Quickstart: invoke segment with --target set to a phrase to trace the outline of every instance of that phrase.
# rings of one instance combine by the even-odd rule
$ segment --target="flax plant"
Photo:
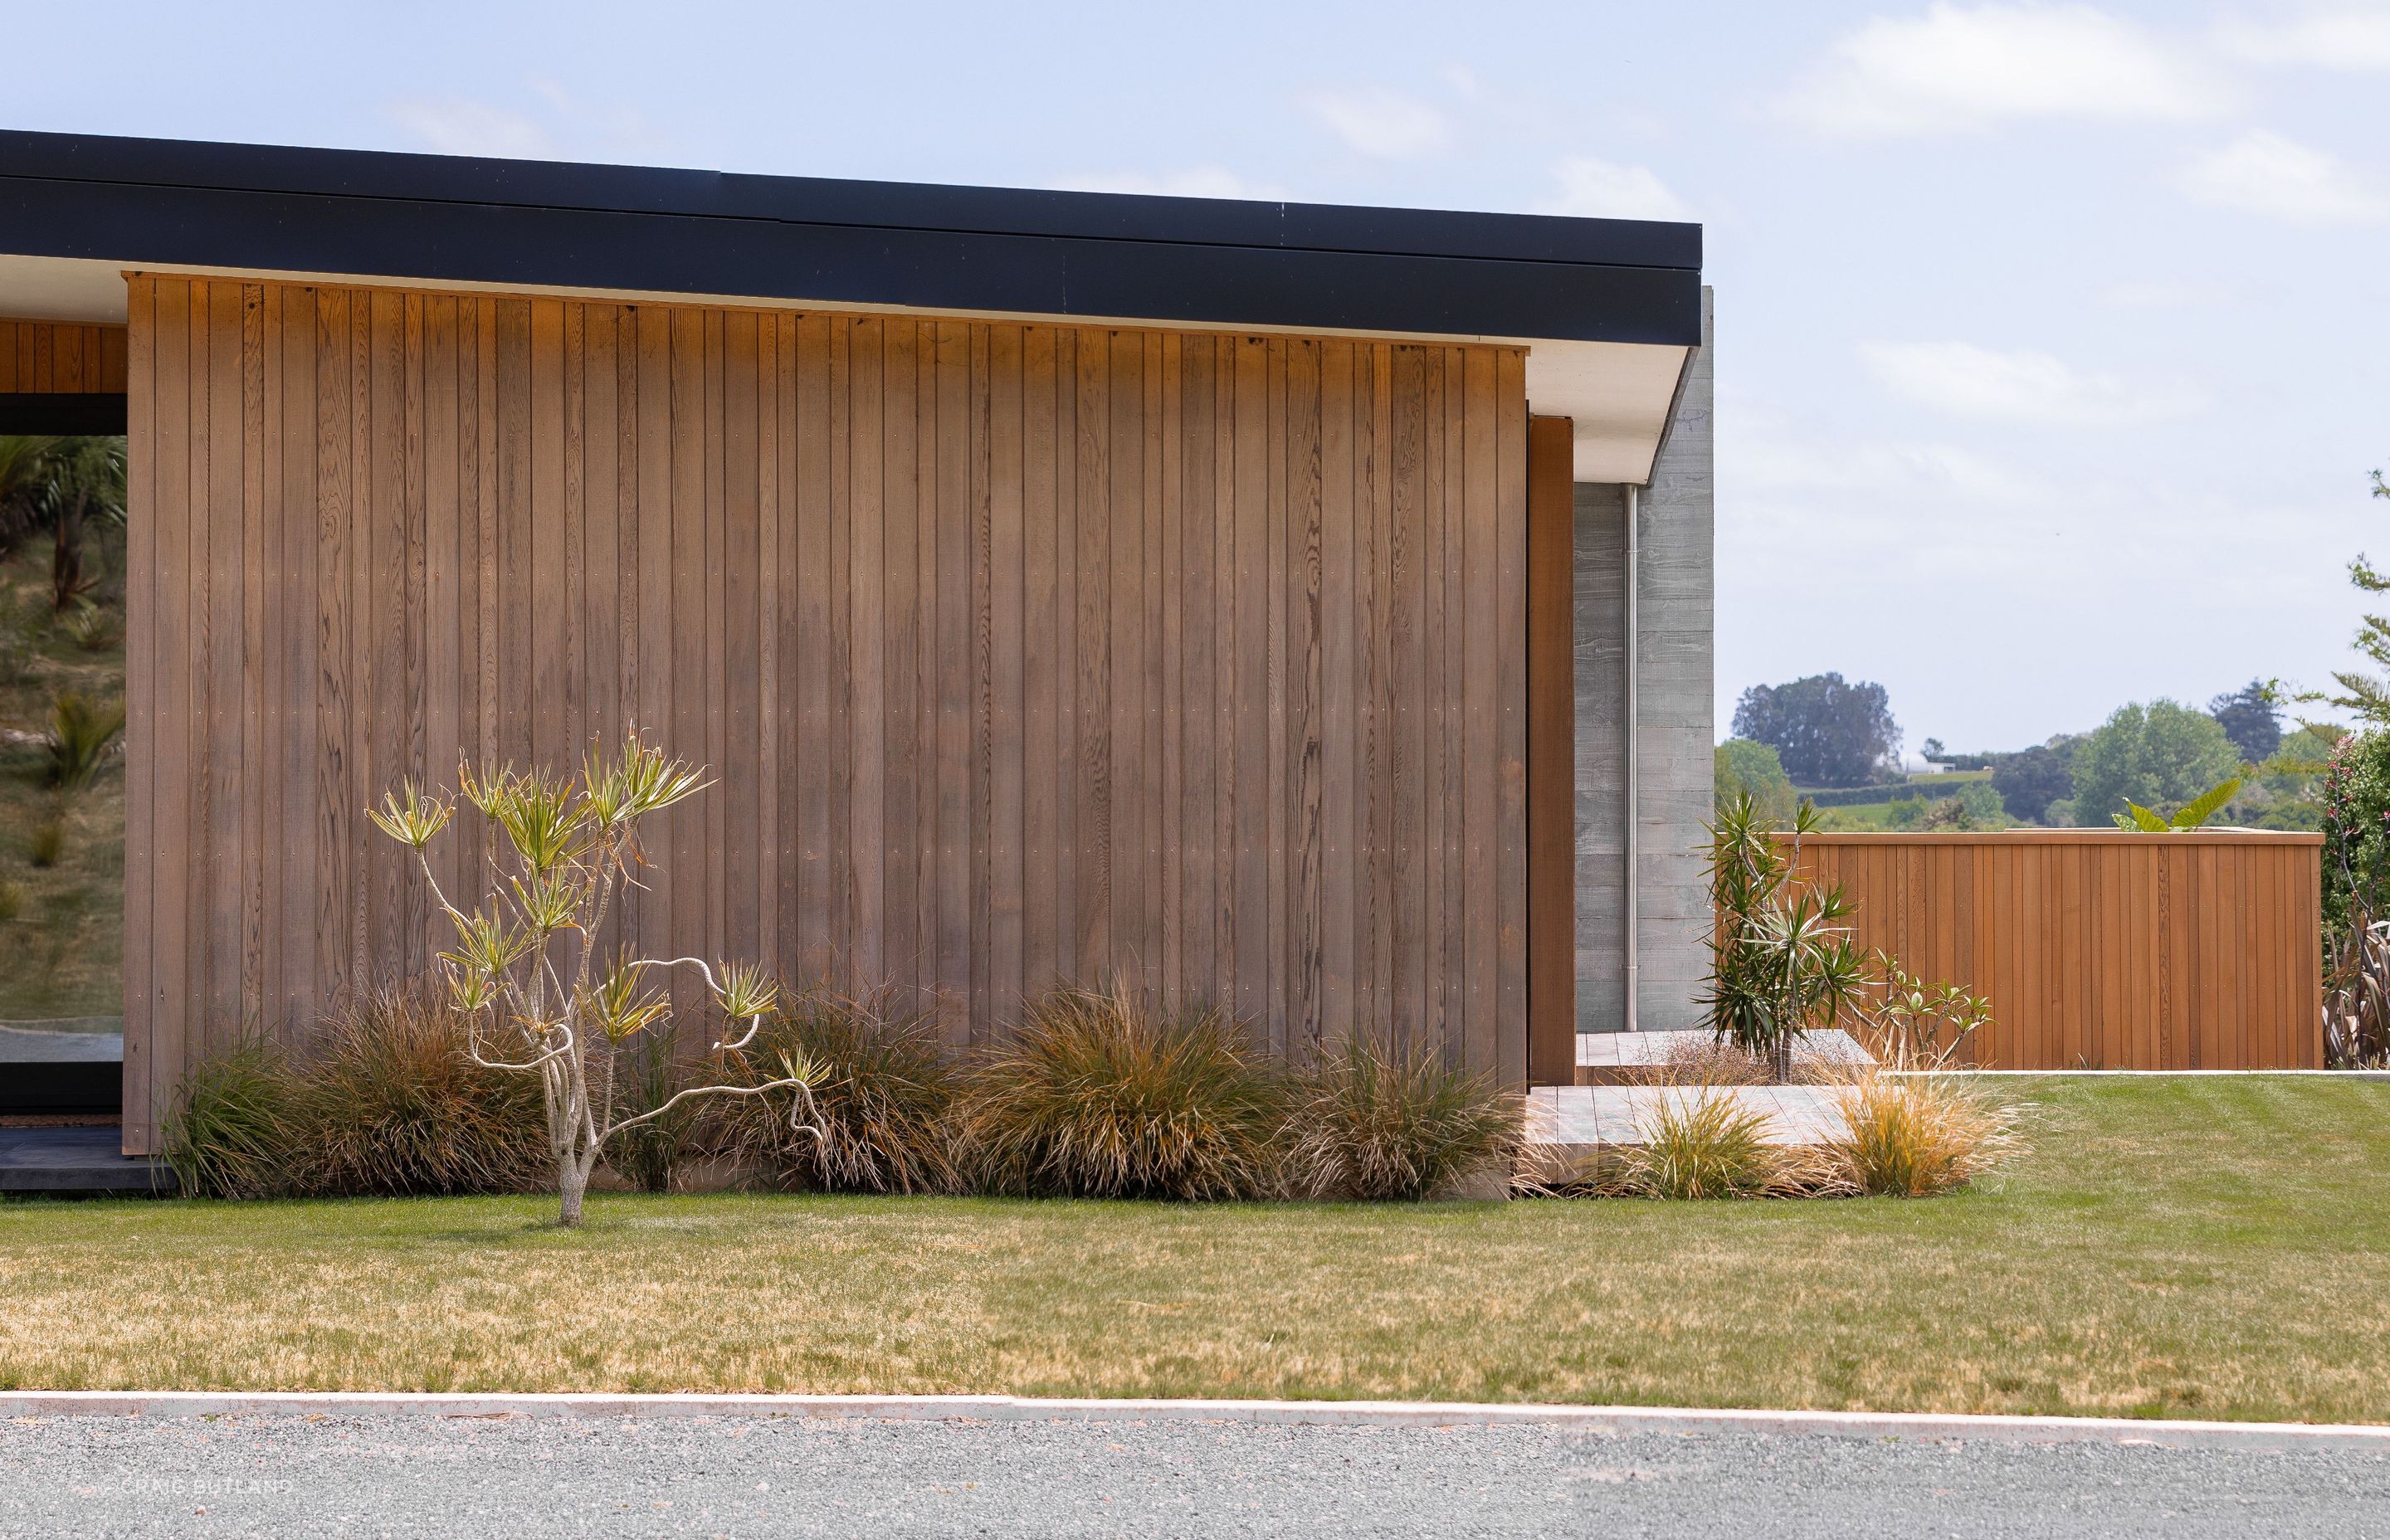
[[[614,901],[645,865],[637,835],[639,821],[691,797],[705,785],[701,771],[644,742],[633,728],[613,755],[594,745],[577,777],[460,764],[456,796],[424,791],[408,780],[368,814],[378,828],[415,852],[423,879],[456,932],[455,948],[440,956],[452,1007],[468,1022],[466,1055],[482,1067],[539,1075],[564,1227],[580,1225],[586,1185],[610,1140],[671,1117],[695,1097],[790,1092],[790,1128],[803,1131],[819,1070],[802,1051],[781,1054],[777,1070],[737,1084],[695,1084],[636,1111],[623,1112],[613,1076],[616,1059],[639,1033],[671,1030],[671,1007],[649,976],[680,968],[697,971],[727,1025],[715,1055],[743,1055],[777,1002],[777,988],[755,967],[693,957],[647,958],[623,951],[601,962],[598,942]],[[449,900],[425,853],[456,813],[458,798],[496,828],[510,855],[491,858],[487,893],[469,914]]]

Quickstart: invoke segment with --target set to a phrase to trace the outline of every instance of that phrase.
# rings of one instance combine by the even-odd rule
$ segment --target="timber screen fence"
[[[1978,1033],[1969,1056],[1977,1067],[2005,1069],[2320,1069],[2320,834],[2217,829],[2165,835],[2085,829],[2024,829],[1998,833],[1814,834],[1802,841],[1800,868],[1820,881],[1840,881],[1854,903],[1858,943],[1893,953],[1916,975],[1955,982],[1989,998],[1994,1023]]]

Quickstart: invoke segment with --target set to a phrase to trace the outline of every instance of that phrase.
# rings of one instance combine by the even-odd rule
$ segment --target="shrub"
[[[161,1130],[164,1156],[186,1196],[233,1199],[267,1197],[294,1189],[291,1158],[299,1136],[302,1098],[300,1082],[272,1046],[251,1036],[206,1059],[184,1076]]]
[[[1298,1082],[1288,1167],[1292,1187],[1314,1195],[1370,1200],[1416,1200],[1452,1180],[1496,1169],[1507,1172],[1522,1146],[1523,1109],[1518,1097],[1500,1092],[1488,1077],[1447,1067],[1441,1054],[1422,1045],[1388,1056],[1356,1034]]]
[[[25,900],[25,890],[20,883],[12,879],[0,878],[0,923],[15,921],[22,916]]]
[[[1975,1033],[1993,1023],[1989,1001],[1946,982],[1931,982],[1909,972],[1897,959],[1879,950],[1875,955],[1877,980],[1876,992],[1860,1006],[1858,1014],[1870,1029],[1875,1050],[1899,1069],[1929,1069],[1944,1067],[1969,1046]]]
[[[1779,841],[1748,796],[1738,796],[1712,824],[1708,878],[1715,926],[1706,942],[1713,956],[1709,982],[1699,1000],[1713,1033],[1769,1063],[1774,1080],[1789,1079],[1794,1046],[1805,1031],[1834,1028],[1843,1015],[1853,1009],[1870,982],[1867,957],[1852,940],[1851,905],[1839,884],[1818,886],[1797,871],[1799,841],[1818,828],[1817,809],[1805,802],[1797,810],[1789,843]]]
[[[1857,1192],[1872,1196],[1925,1197],[1951,1190],[1989,1171],[2013,1149],[2015,1143],[2006,1110],[1985,1095],[1941,1075],[1870,1075],[1837,1097],[1845,1129],[1827,1141],[1823,1150],[1843,1181]]]
[[[100,704],[75,691],[62,691],[53,700],[49,730],[45,739],[49,784],[64,792],[77,790],[89,783],[106,759],[126,725],[126,708],[122,699]]]
[[[1655,1062],[1625,1068],[1619,1077],[1629,1084],[1657,1085],[1733,1085],[1767,1084],[1773,1077],[1767,1061],[1728,1041],[1691,1034],[1673,1035]]]
[[[323,1056],[304,1072],[299,1164],[306,1191],[328,1195],[443,1195],[538,1190],[553,1159],[545,1136],[542,1089],[537,1078],[481,1068],[468,1058],[466,1024],[432,985],[421,982],[361,995],[327,1013]]]
[[[1703,1086],[1659,1097],[1640,1125],[1641,1142],[1623,1149],[1617,1189],[1637,1196],[1679,1200],[1780,1196],[1805,1189],[1803,1163],[1798,1154],[1767,1139],[1767,1118],[1721,1088]]]
[[[2208,714],[2164,699],[2121,707],[2075,748],[2071,766],[2075,788],[2075,816],[2099,828],[2127,810],[2128,802],[2170,811],[2239,772],[2241,758],[2222,727]]]
[[[629,1114],[661,1110],[655,1117],[623,1129],[607,1147],[605,1161],[621,1178],[642,1190],[656,1193],[670,1191],[699,1123],[700,1108],[692,1101],[674,1101],[681,1091],[700,1083],[680,1053],[675,1034],[667,1028],[641,1033],[612,1047],[608,1071]]]
[[[103,652],[117,645],[122,638],[122,628],[109,611],[91,603],[85,602],[75,605],[58,622],[58,629],[80,649],[89,652]]]
[[[2323,1008],[2326,1066],[2336,1069],[2390,1067],[2390,921],[2353,922],[2336,936],[2327,935]]]
[[[727,1155],[767,1164],[779,1183],[801,1189],[863,1192],[944,1193],[960,1188],[948,1123],[956,1095],[956,1077],[927,1020],[890,1020],[876,1002],[817,989],[795,997],[767,1020],[745,1057],[724,1062],[721,1077],[733,1084],[754,1084],[785,1058],[811,1061],[821,1072],[812,1093],[811,1127],[795,1126],[797,1091],[784,1090],[722,1103],[715,1115],[714,1139]]]
[[[2072,795],[2074,783],[2071,766],[2074,739],[2061,738],[2022,751],[1992,756],[1992,788],[2001,800],[2004,812],[2029,822],[2039,823],[2048,818],[2053,804]]]
[[[2323,930],[2327,938],[2344,937],[2356,926],[2390,914],[2390,730],[2373,729],[2343,737],[2331,751],[2323,775]]]
[[[1949,795],[1930,800],[1922,795],[1914,795],[1893,802],[1886,819],[1889,828],[1924,832],[1947,829],[1957,831],[1995,830],[2010,828],[2011,821],[1998,791],[1986,780],[1976,780],[1949,784]]]
[[[1775,747],[1746,738],[1730,738],[1714,750],[1714,808],[1723,811],[1738,795],[1749,795],[1771,828],[1790,826],[1797,802],[1796,794]]]
[[[1214,1008],[1169,1017],[1119,982],[1107,989],[1059,988],[1031,1003],[1013,1039],[988,1053],[971,1073],[959,1112],[959,1147],[970,1175],[980,1186],[1001,1193],[1210,1200],[1258,1196],[1279,1187],[1278,1138],[1286,1122],[1287,1099],[1282,1073],[1248,1055],[1235,1024]]]
[[[63,809],[54,809],[51,814],[35,824],[28,839],[28,861],[33,867],[45,869],[57,866],[65,853],[66,821]]]

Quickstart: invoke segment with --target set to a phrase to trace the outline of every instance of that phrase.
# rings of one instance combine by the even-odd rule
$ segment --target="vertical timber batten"
[[[1527,695],[1527,766],[1526,860],[1528,896],[1527,1072],[1530,1084],[1574,1084],[1575,1069],[1574,645],[1573,577],[1574,427],[1571,418],[1540,416],[1530,418],[1528,451],[1526,665]]]
[[[713,773],[704,804],[663,819],[649,852],[661,876],[623,911],[625,931],[680,952],[762,953],[790,978],[891,988],[897,1007],[936,1013],[953,1043],[985,1040],[1058,978],[1136,977],[1170,1001],[1222,1003],[1295,1056],[1359,1029],[1523,1083],[1532,982],[1529,429],[1520,349],[640,304],[133,275],[129,367],[135,533],[128,796],[148,835],[127,851],[127,1149],[144,1152],[184,1072],[250,1028],[302,1038],[330,994],[423,970],[443,941],[362,810],[405,774],[443,780],[459,757],[575,757],[586,733],[632,722]]]

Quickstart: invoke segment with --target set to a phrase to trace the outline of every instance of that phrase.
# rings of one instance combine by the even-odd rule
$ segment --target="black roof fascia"
[[[1701,228],[1690,225],[903,185],[409,155],[0,132],[0,249],[17,254],[489,284],[756,297],[816,302],[1371,331],[1398,331],[1689,345],[1698,341]]]
[[[0,434],[122,435],[127,430],[128,400],[125,392],[0,392]]]

